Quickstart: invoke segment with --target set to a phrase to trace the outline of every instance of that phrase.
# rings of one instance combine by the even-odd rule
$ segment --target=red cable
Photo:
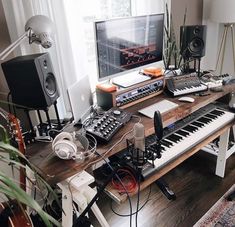
[[[135,178],[135,177],[132,172],[127,169],[121,168],[117,170],[117,173],[122,182],[119,182],[119,180],[113,178],[112,181],[112,186],[116,189],[117,189],[119,193],[123,193],[127,191],[129,193],[130,193],[134,192],[137,188],[137,182]],[[121,175],[125,174],[124,175],[124,176]]]

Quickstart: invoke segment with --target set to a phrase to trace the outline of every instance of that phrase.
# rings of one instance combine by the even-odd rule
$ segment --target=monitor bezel
[[[163,13],[153,13],[155,14],[150,14],[134,16],[123,17],[113,18],[105,20],[98,20],[93,23],[94,30],[95,56],[96,65],[97,73],[97,77],[99,82],[110,80],[116,77],[124,75],[130,73],[136,72],[140,72],[141,69],[143,69],[143,67],[150,67],[154,66],[160,62],[163,64],[163,60],[164,42],[164,34],[165,18],[165,14]],[[100,75],[99,65],[98,56],[97,33],[96,24],[98,23],[116,20],[120,20],[125,19],[143,17],[151,16],[155,16],[157,15],[162,15],[163,22],[163,26],[162,45],[162,55],[161,60],[155,62],[140,66],[137,67],[132,69],[128,69],[124,71],[120,72],[107,76],[101,78]]]

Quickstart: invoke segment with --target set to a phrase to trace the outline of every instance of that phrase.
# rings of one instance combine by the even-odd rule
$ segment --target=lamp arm
[[[20,45],[20,44],[24,39],[25,38],[28,36],[28,31],[26,32],[15,41],[0,53],[0,60],[4,60],[16,47]]]

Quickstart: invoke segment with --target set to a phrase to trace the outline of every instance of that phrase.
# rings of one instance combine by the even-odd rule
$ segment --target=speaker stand
[[[52,128],[50,119],[48,111],[48,108],[47,108],[45,109],[44,110],[44,111],[46,115],[47,121],[50,129],[51,128]]]
[[[29,110],[28,109],[24,109],[24,111],[26,114],[27,118],[29,122],[30,129],[32,133],[34,132],[34,128],[29,114]]]
[[[60,130],[64,127],[61,124],[57,107],[57,101],[55,101],[54,104],[53,104],[56,116],[57,126],[53,128],[49,114],[48,107],[43,108],[41,109],[37,109],[37,115],[39,120],[39,124],[38,125],[34,127],[31,120],[29,112],[30,111],[34,110],[32,109],[24,109],[25,113],[26,113],[30,128],[30,132],[29,133],[31,138],[33,138],[31,141],[36,138],[44,140],[49,140],[47,139],[51,136],[53,137],[53,135],[50,135],[48,133],[50,129],[56,129],[56,131]],[[47,122],[43,122],[40,110],[43,110],[45,113]],[[53,130],[52,131],[53,133]]]
[[[58,130],[62,129],[62,126],[60,120],[58,111],[57,106],[57,101],[54,102],[54,107],[56,115],[57,121],[58,127],[57,125]]]
[[[199,78],[200,76],[200,72],[201,62],[201,58],[193,58],[194,64],[193,69],[189,67],[191,66],[189,65],[190,59],[188,58],[184,58],[183,71],[185,73],[189,73],[196,72]],[[198,65],[197,63],[198,60]]]

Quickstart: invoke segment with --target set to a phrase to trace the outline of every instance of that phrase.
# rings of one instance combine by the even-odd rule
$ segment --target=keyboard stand
[[[169,186],[165,180],[162,177],[155,181],[156,184],[162,192],[167,198],[169,200],[174,200],[176,199],[176,195],[175,194],[169,187]]]

